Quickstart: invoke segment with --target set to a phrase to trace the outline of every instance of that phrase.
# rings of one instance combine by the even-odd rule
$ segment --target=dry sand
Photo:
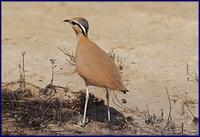
[[[21,51],[26,51],[25,62],[28,77],[26,80],[31,83],[41,86],[46,86],[38,81],[42,79],[45,83],[49,83],[51,78],[51,65],[49,61],[50,57],[56,59],[57,69],[64,67],[55,77],[55,84],[63,86],[69,85],[70,89],[76,91],[86,88],[83,81],[77,74],[69,75],[75,69],[65,61],[66,56],[56,47],[69,49],[74,52],[76,47],[76,36],[70,25],[63,23],[64,19],[80,16],[85,17],[90,23],[89,38],[97,43],[103,49],[108,52],[110,49],[114,49],[115,53],[121,57],[125,58],[124,64],[125,64],[122,76],[124,81],[128,80],[127,88],[131,91],[125,95],[118,93],[117,95],[120,100],[124,98],[127,102],[126,106],[133,108],[137,107],[141,111],[146,110],[147,103],[151,113],[159,114],[163,108],[165,120],[169,111],[168,100],[165,87],[168,88],[170,96],[174,101],[172,111],[172,115],[177,125],[180,125],[183,121],[188,129],[194,129],[198,126],[191,126],[192,116],[188,114],[187,119],[181,115],[181,107],[186,91],[191,99],[198,103],[198,83],[190,76],[191,81],[187,81],[188,76],[186,72],[186,66],[189,65],[189,73],[194,76],[198,71],[198,3],[187,2],[171,3],[139,3],[135,2],[129,3],[128,2],[122,3],[117,2],[113,3],[107,2],[95,3],[85,3],[76,2],[72,3],[64,2],[56,3],[58,2],[46,3],[32,2],[26,3],[2,2],[2,81],[5,82],[15,81],[19,79],[19,73],[18,66],[21,62]],[[91,88],[90,92],[101,98],[105,98],[105,93],[103,89],[95,88]],[[190,110],[197,116],[198,110],[198,104]],[[111,102],[111,106],[119,110],[120,109]],[[110,97],[113,98],[113,92]]]

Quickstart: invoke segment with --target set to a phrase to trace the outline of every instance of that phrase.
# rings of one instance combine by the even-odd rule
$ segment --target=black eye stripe
[[[78,24],[72,21],[72,25],[78,25]]]
[[[81,24],[75,23],[77,22],[72,22],[72,25],[77,25],[82,29],[80,25]]]
[[[81,24],[75,23],[77,22],[72,22],[72,25],[77,25],[82,29],[80,25]]]
[[[72,25],[78,25],[82,31],[83,34],[86,35],[84,31],[80,25],[81,24],[75,23],[77,22],[72,21]],[[87,32],[86,31],[86,33],[87,33]]]

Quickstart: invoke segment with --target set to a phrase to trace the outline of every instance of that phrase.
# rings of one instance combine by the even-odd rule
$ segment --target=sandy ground
[[[41,86],[46,86],[38,81],[42,79],[45,83],[49,83],[51,78],[51,65],[49,59],[53,58],[56,59],[57,69],[64,67],[64,70],[58,72],[54,79],[55,84],[63,86],[69,85],[70,89],[76,91],[86,88],[83,81],[77,74],[69,75],[75,69],[65,61],[66,56],[56,47],[69,49],[74,52],[76,47],[76,37],[70,25],[63,23],[64,19],[80,16],[84,17],[90,22],[89,38],[94,41],[103,49],[108,52],[110,49],[114,49],[115,53],[125,59],[124,64],[124,69],[122,75],[124,81],[128,80],[127,88],[131,91],[125,95],[118,93],[119,101],[123,98],[127,100],[127,106],[132,108],[136,107],[141,110],[146,110],[147,103],[150,111],[150,112],[158,114],[162,108],[164,111],[164,116],[166,119],[169,109],[168,100],[165,88],[167,86],[171,99],[176,100],[171,111],[175,121],[179,125],[183,122],[191,128],[194,127],[190,126],[192,118],[190,114],[186,121],[181,115],[181,106],[186,92],[191,99],[198,103],[198,84],[192,77],[187,75],[186,66],[189,65],[189,73],[194,76],[198,71],[198,3],[138,3],[134,2],[130,3],[112,3],[106,2],[96,3],[84,3],[76,2],[72,3],[64,2],[43,3],[3,2],[2,7],[2,79],[3,82],[15,81],[19,79],[19,75],[18,64],[20,64],[22,59],[21,55],[21,51],[26,51],[25,62],[28,77],[25,79],[29,82]],[[103,89],[95,88],[89,90],[98,97],[105,98],[105,93]],[[194,114],[198,115],[198,105],[191,109]],[[119,110],[115,105],[111,102],[111,106]],[[186,81],[189,76],[191,81]],[[111,98],[113,97],[113,93],[111,93]]]

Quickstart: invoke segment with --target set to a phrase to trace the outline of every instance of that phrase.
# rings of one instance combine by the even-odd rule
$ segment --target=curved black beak
[[[69,21],[71,20],[67,19],[62,22],[71,22]]]

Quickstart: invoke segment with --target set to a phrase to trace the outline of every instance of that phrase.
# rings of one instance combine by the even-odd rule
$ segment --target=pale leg
[[[89,98],[89,91],[87,86],[86,88],[86,97],[84,110],[83,121],[78,123],[80,126],[84,127],[85,126],[86,114],[87,110],[87,106]]]
[[[106,93],[107,105],[107,109],[108,113],[107,111],[108,115],[107,113],[108,117],[108,121],[110,124],[110,114],[109,101],[109,92],[107,87],[106,89]]]

